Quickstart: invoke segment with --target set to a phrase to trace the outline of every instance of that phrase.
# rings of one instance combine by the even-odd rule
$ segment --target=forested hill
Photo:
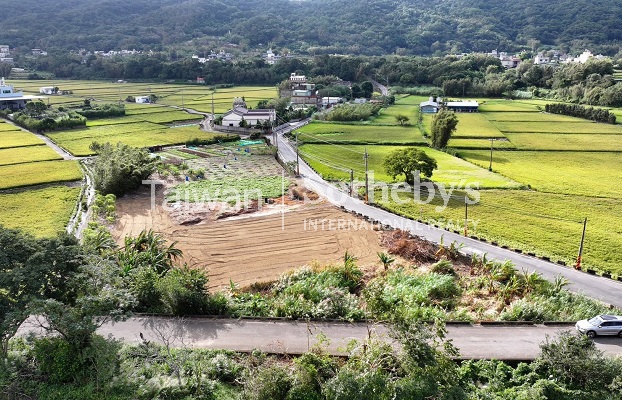
[[[313,54],[330,53],[373,54],[424,54],[500,50],[513,51],[525,48],[533,49],[541,45],[577,51],[588,47],[594,51],[616,54],[622,41],[622,0],[420,0],[79,0],[20,0],[2,2],[0,14],[0,44],[48,49],[74,49],[85,48],[90,50],[147,49],[159,50],[196,40],[191,45],[209,47],[215,37],[247,47],[268,46]]]

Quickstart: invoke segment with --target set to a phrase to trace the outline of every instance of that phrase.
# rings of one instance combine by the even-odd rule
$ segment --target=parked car
[[[616,335],[622,338],[622,316],[608,315],[599,315],[587,320],[581,320],[577,322],[575,326],[577,330],[591,338],[602,335]]]

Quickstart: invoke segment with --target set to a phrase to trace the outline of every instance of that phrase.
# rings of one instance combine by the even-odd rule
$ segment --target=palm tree
[[[150,229],[149,231],[143,231],[135,238],[129,236],[125,238],[125,245],[119,254],[119,262],[123,267],[123,271],[126,273],[137,267],[149,267],[159,274],[162,275],[172,268],[175,261],[183,256],[183,252],[179,249],[175,247],[178,242],[174,242],[167,246],[164,238]]]
[[[387,271],[389,266],[396,260],[389,255],[383,252],[378,252],[377,255],[383,265],[385,271]]]

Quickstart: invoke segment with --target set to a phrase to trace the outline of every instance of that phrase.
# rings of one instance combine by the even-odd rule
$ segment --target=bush
[[[390,319],[397,317],[420,319],[432,319],[437,316],[442,316],[444,309],[451,309],[460,294],[461,290],[452,276],[433,273],[422,275],[416,275],[408,273],[401,268],[390,272],[384,277],[380,277],[370,282],[368,286],[363,292],[369,311],[378,319]]]
[[[168,271],[164,277],[158,280],[155,286],[159,293],[164,312],[178,316],[189,315],[198,315],[206,312],[209,301],[206,287],[208,280],[207,276],[200,271],[186,267],[181,268],[174,268]]]
[[[316,114],[318,119],[329,121],[360,121],[365,120],[372,116],[372,115],[377,115],[382,106],[378,105],[366,103],[364,104],[344,104],[334,107],[328,112]]]
[[[271,366],[258,368],[246,383],[243,398],[251,400],[264,400],[269,399],[273,400],[286,399],[289,391],[292,386],[292,380],[288,370],[282,366]]]
[[[239,135],[217,135],[209,139],[203,139],[195,138],[190,140],[185,143],[186,146],[202,146],[214,144],[224,142],[233,142],[241,140]]]
[[[89,119],[94,119],[110,117],[117,117],[126,115],[125,105],[121,104],[103,104],[91,108],[78,110],[75,112]]]

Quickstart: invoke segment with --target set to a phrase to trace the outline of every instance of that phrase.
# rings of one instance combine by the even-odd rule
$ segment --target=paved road
[[[442,235],[445,244],[455,242],[464,244],[462,251],[467,255],[487,253],[489,258],[503,261],[510,260],[520,269],[531,271],[536,270],[546,279],[552,280],[560,274],[570,282],[568,289],[577,293],[581,293],[609,304],[622,308],[622,283],[605,278],[585,273],[536,258],[521,254],[476,240],[407,219],[369,205],[342,192],[336,187],[326,182],[301,159],[300,164],[300,171],[306,186],[325,197],[333,204],[344,207],[348,210],[362,214],[391,227],[410,231],[413,234],[424,238],[435,243],[440,243]],[[282,129],[277,136],[279,155],[283,161],[296,161],[296,153],[293,147],[282,135],[288,131]],[[296,129],[296,124],[288,130]]]
[[[384,96],[388,96],[389,95],[389,91],[387,87],[374,80],[370,78],[369,79],[370,81],[374,87],[375,88]]]
[[[147,340],[160,343],[166,338],[173,347],[183,347],[217,349],[225,349],[246,352],[258,349],[271,353],[284,354],[301,354],[317,343],[320,333],[330,340],[326,350],[335,355],[347,355],[346,349],[351,340],[362,340],[372,335],[395,345],[385,326],[380,324],[320,322],[277,321],[243,319],[180,319],[160,317],[136,317],[123,322],[104,324],[97,333],[118,339],[128,343],[141,343],[140,334]],[[547,335],[553,339],[560,331],[569,330],[574,331],[574,327],[570,324],[562,326],[526,325],[518,326],[447,325],[448,337],[460,351],[459,358],[474,359],[532,360],[540,354],[540,344],[547,340]],[[598,348],[607,354],[622,356],[622,338],[594,338]],[[20,329],[18,335],[37,330],[33,319],[26,322]]]

